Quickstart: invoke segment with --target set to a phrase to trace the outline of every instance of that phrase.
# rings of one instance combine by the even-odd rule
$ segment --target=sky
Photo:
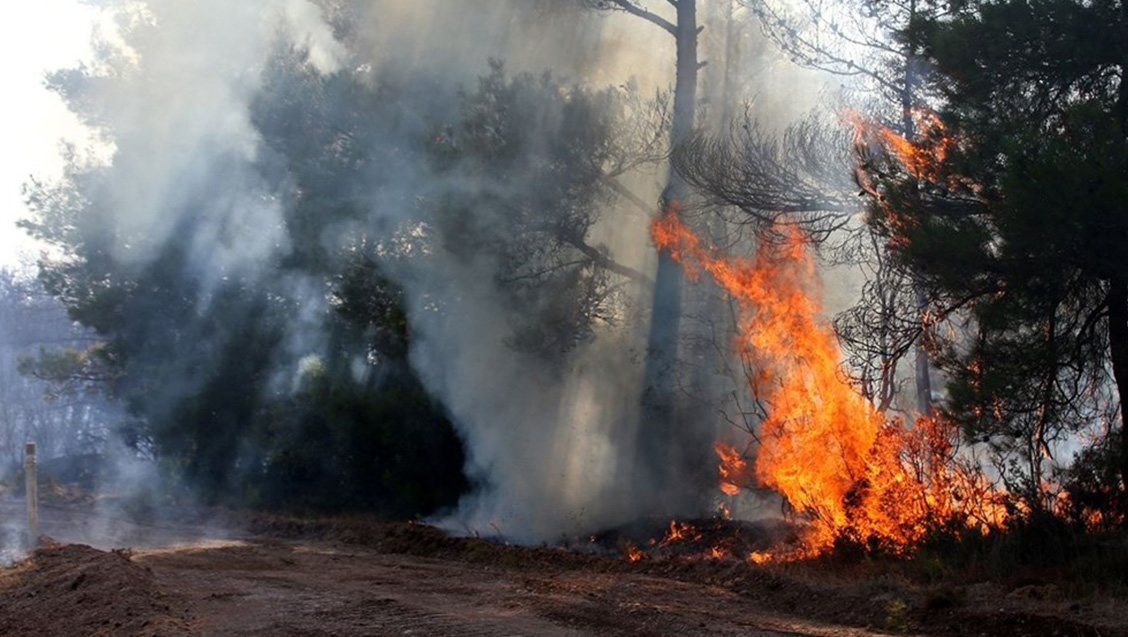
[[[0,81],[5,88],[0,120],[0,267],[12,267],[19,263],[21,255],[34,256],[38,249],[14,223],[27,214],[20,188],[31,175],[46,177],[58,174],[60,169],[59,142],[63,139],[82,140],[82,126],[66,109],[59,98],[44,88],[44,72],[70,66],[89,55],[91,30],[97,14],[97,10],[76,0],[17,0],[6,7],[5,19],[0,21]]]

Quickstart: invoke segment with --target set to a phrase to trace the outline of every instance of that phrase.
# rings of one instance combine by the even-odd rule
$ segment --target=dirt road
[[[766,613],[752,602],[724,589],[647,576],[571,571],[538,578],[525,573],[410,556],[380,554],[373,551],[324,543],[253,542],[220,546],[137,552],[133,561],[151,569],[157,585],[167,592],[172,609],[182,609],[190,634],[211,635],[396,636],[472,637],[538,635],[549,637],[672,635],[692,636],[867,635],[871,633]]]
[[[267,516],[243,519],[242,531],[222,530],[224,525],[124,520],[100,508],[57,506],[44,508],[43,532],[61,541],[0,572],[0,636],[43,636],[395,636],[458,637],[515,636],[853,636],[895,632],[915,634],[1090,637],[1125,634],[1115,611],[1044,599],[1019,599],[987,589],[947,602],[926,590],[913,590],[904,582],[811,580],[734,561],[663,557],[630,564],[621,558],[557,549],[506,546],[475,539],[453,538],[426,525],[381,523],[363,519],[308,520]],[[0,503],[13,534],[18,531],[19,506]],[[96,550],[75,542],[93,543],[104,549],[130,545],[125,551]],[[1100,628],[1082,618],[1101,619],[1106,621]]]
[[[0,574],[0,634],[10,637],[25,635],[180,635],[423,636],[427,637],[712,635],[866,635],[871,633],[766,612],[753,601],[721,587],[676,581],[664,577],[580,568],[513,568],[512,560],[525,560],[529,550],[513,558],[508,547],[491,547],[483,560],[448,559],[411,555],[338,541],[273,539],[262,535],[222,530],[223,525],[188,524],[170,521],[139,523],[114,512],[86,506],[45,505],[41,509],[41,533],[62,543]],[[10,541],[21,536],[23,503],[10,500],[0,502],[0,518]],[[539,550],[550,563],[571,560],[568,552]],[[131,547],[128,552],[106,553],[115,547]],[[90,544],[102,550],[80,549],[74,544]]]

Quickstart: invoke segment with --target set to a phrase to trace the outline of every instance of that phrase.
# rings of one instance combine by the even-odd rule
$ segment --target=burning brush
[[[679,261],[692,281],[706,272],[739,303],[738,349],[759,372],[753,380],[755,393],[770,407],[768,417],[761,423],[753,462],[735,448],[718,442],[720,490],[731,497],[752,483],[781,493],[805,525],[795,548],[777,552],[754,551],[752,561],[809,557],[825,552],[841,537],[898,554],[909,550],[931,526],[958,516],[978,525],[1000,521],[968,515],[968,507],[991,510],[997,506],[979,474],[962,470],[953,457],[954,428],[941,419],[921,418],[911,427],[881,415],[839,374],[840,354],[833,329],[820,319],[819,280],[804,234],[793,228],[777,229],[784,241],[763,241],[756,256],[746,259],[729,257],[706,245],[680,220],[675,207],[652,224],[653,241]],[[978,494],[982,501],[970,501],[967,494]]]

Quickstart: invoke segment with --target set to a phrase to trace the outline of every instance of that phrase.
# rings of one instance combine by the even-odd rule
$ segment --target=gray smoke
[[[221,284],[235,277],[252,281],[292,248],[282,217],[294,188],[285,168],[263,175],[263,143],[252,121],[253,104],[263,87],[263,72],[280,36],[308,49],[308,62],[325,75],[343,68],[367,74],[374,83],[388,77],[470,87],[487,70],[490,57],[504,60],[510,73],[546,71],[590,87],[636,83],[644,96],[669,86],[673,70],[673,41],[651,25],[622,15],[605,16],[562,9],[554,3],[507,0],[384,0],[353,4],[294,0],[151,0],[117,3],[112,9],[123,37],[104,36],[101,60],[87,70],[86,122],[106,129],[112,157],[100,191],[117,232],[110,240],[115,259],[144,269],[171,240],[184,246],[187,263],[203,283],[198,299],[202,313]],[[413,340],[410,360],[427,387],[448,410],[468,449],[467,472],[478,487],[439,523],[458,532],[502,533],[513,540],[534,542],[587,531],[644,515],[629,492],[645,326],[633,315],[605,325],[554,368],[512,347],[510,340],[516,312],[498,286],[491,254],[472,261],[436,250],[425,259],[391,260],[385,267],[406,292]],[[423,223],[416,201],[443,191],[466,190],[469,185],[436,183],[436,174],[409,154],[405,165],[389,166],[395,185],[372,190],[365,217],[325,235],[332,250],[346,250],[362,235],[373,244],[392,238],[380,234]],[[326,346],[320,321],[329,303],[321,281],[292,274],[285,287],[300,302],[286,331],[285,356],[279,357],[276,385],[289,388]],[[654,261],[644,214],[624,200],[606,210],[589,237],[619,263],[652,276]],[[392,149],[407,143],[434,121],[453,118],[457,104],[435,105],[421,88],[402,132],[378,142]],[[656,201],[662,169],[652,166],[623,175],[620,180],[643,201]],[[193,360],[178,363],[185,393],[200,381]],[[469,208],[480,224],[491,224],[496,210]],[[503,191],[515,184],[484,180],[471,188]],[[457,299],[455,311],[435,312],[435,298]],[[646,298],[641,285],[623,288],[636,303]],[[749,93],[761,96],[774,85],[767,81]],[[128,80],[98,84],[99,73]],[[784,99],[771,102],[777,110],[789,110]]]
[[[515,350],[509,342],[516,311],[496,282],[496,264],[488,253],[469,261],[441,251],[424,260],[407,260],[391,270],[408,292],[413,336],[412,362],[431,392],[440,397],[468,446],[467,472],[478,488],[438,523],[457,532],[501,534],[516,541],[542,541],[618,523],[639,515],[628,490],[641,371],[637,354],[641,345],[639,325],[604,326],[592,340],[569,353],[562,369],[548,367],[538,357]],[[527,3],[477,0],[454,9],[444,2],[383,2],[370,12],[366,34],[372,48],[376,71],[442,76],[465,86],[484,72],[482,61],[492,58],[505,60],[511,72],[552,70],[553,74],[592,84],[600,83],[616,65],[638,63],[644,52],[621,47],[626,28],[609,28],[601,17],[577,12],[542,12]],[[651,268],[644,216],[624,209],[605,210],[594,237],[621,263],[640,270]],[[405,180],[414,193],[446,190],[503,191],[516,187],[501,180],[466,184],[435,183],[435,175],[423,171]],[[410,224],[416,211],[375,202],[373,215],[400,215],[396,221]],[[457,311],[434,312],[429,305],[433,298],[457,299]],[[482,208],[469,211],[482,223],[491,224],[498,211]],[[399,201],[410,198],[382,192],[382,198]],[[653,200],[653,183],[643,194]]]

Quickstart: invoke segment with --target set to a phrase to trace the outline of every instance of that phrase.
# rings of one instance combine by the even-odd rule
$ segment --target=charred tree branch
[[[660,27],[672,35],[677,36],[677,28],[674,24],[658,15],[642,8],[627,0],[608,0],[613,8],[643,19]]]

